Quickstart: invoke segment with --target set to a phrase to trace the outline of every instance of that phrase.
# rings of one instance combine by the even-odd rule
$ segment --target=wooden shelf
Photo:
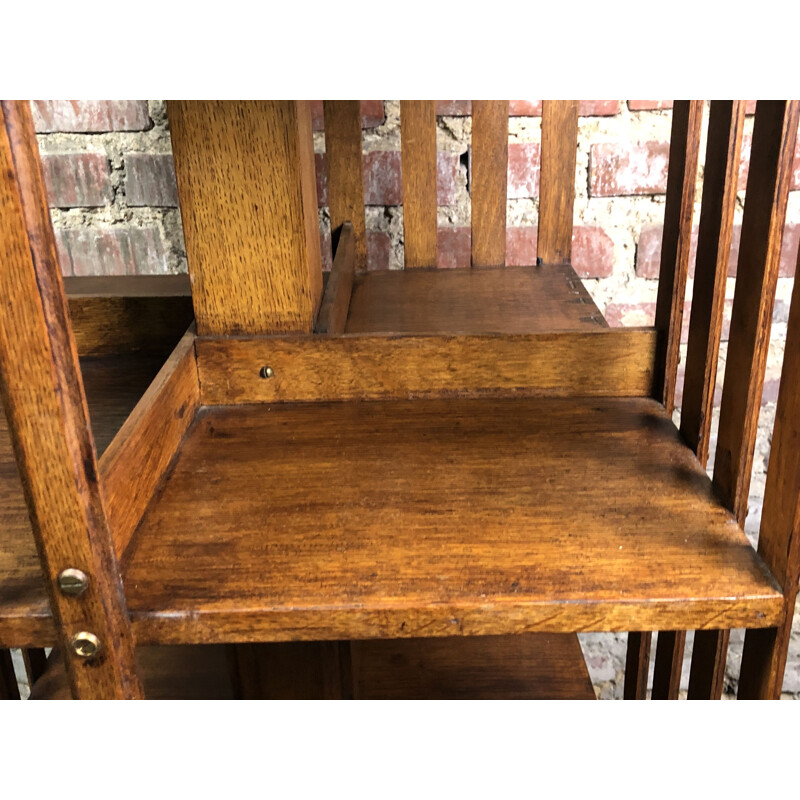
[[[123,563],[125,587],[137,641],[167,643],[345,639],[609,630],[658,630],[776,625],[784,608],[780,592],[738,525],[715,497],[708,478],[659,403],[645,398],[463,399],[202,407],[132,540]]]

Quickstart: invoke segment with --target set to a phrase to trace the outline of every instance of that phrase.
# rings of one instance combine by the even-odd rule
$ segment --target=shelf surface
[[[5,413],[0,408],[0,646],[47,645],[54,643],[55,636],[23,490],[12,448]],[[102,454],[162,365],[166,357],[163,353],[81,359],[81,365],[92,427],[98,454]]]
[[[710,481],[659,403],[646,399],[451,400],[205,407],[188,433],[174,465],[145,514],[123,562],[124,581],[137,639],[143,643],[344,639],[520,633],[526,631],[681,629],[776,625],[782,612],[781,593],[732,517],[713,496]]]

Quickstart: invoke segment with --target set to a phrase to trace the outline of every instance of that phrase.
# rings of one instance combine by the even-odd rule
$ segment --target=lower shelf
[[[428,400],[202,408],[170,471],[136,531],[123,563],[125,587],[137,641],[158,643],[396,638],[594,630],[648,630],[771,626],[781,618],[783,599],[775,583],[731,515],[717,501],[708,478],[660,405],[649,399],[590,399]]]

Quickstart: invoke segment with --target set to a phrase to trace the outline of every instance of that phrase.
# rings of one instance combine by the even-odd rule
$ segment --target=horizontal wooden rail
[[[334,336],[330,337],[202,338],[196,341],[202,403],[212,405],[278,402],[463,396],[526,396],[577,397],[581,396],[642,397],[651,394],[656,341],[655,330],[628,328],[583,333],[443,336],[410,335]]]

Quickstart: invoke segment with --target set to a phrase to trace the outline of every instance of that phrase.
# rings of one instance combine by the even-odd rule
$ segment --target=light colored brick
[[[383,100],[361,100],[362,128],[374,128],[382,125],[385,119]],[[324,130],[324,109],[322,100],[310,101],[312,120],[312,129],[316,131],[320,131]]]
[[[508,198],[531,198],[538,197],[540,174],[540,158],[541,148],[539,143],[519,143],[511,142],[508,146]]]
[[[38,133],[57,132],[96,132],[119,131],[141,131],[151,127],[147,101],[137,100],[55,101],[39,101],[32,101],[32,110],[35,128]]]
[[[752,137],[749,135],[743,136],[742,153],[737,187],[739,191],[745,191],[749,172],[750,156],[752,144]],[[795,191],[800,189],[800,137],[798,137],[795,146],[793,162],[792,176],[790,186],[790,191]]]
[[[46,154],[41,158],[49,206],[56,208],[101,207],[111,203],[114,195],[110,179],[110,170],[108,160],[105,155],[98,153],[64,153],[62,154]]]
[[[132,206],[178,207],[178,197],[173,157],[169,154],[131,153],[126,155],[124,161],[126,177],[125,184],[127,205]]]
[[[596,197],[659,194],[666,192],[667,172],[669,157],[669,142],[650,141],[641,143],[633,143],[625,142],[596,144],[591,147],[590,194]]]
[[[87,228],[61,229],[56,231],[57,250],[62,271],[65,275],[108,275],[163,274],[167,272],[166,250],[159,229],[155,227],[140,228],[120,227],[116,228]]]

